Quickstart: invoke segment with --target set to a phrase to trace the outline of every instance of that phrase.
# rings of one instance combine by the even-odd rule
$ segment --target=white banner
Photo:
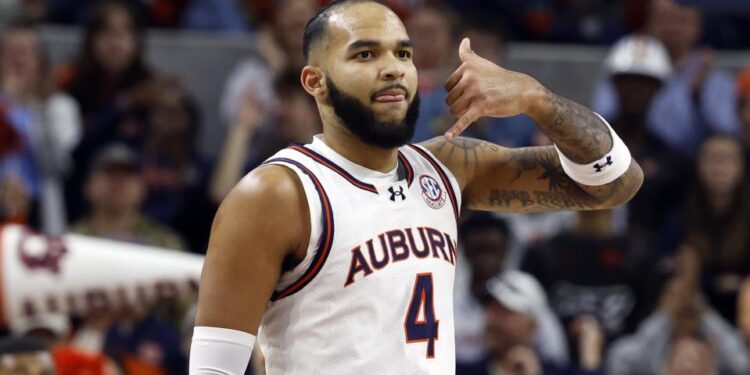
[[[56,238],[35,233],[22,226],[7,225],[0,227],[0,309],[3,326],[8,326],[22,317],[49,312],[72,313],[84,313],[94,308],[115,308],[125,305],[136,305],[147,304],[161,297],[177,297],[196,292],[203,262],[202,256],[163,249],[69,234]]]

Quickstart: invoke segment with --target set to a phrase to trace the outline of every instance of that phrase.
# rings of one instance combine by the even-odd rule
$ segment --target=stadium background
[[[652,50],[617,74],[645,76],[660,82],[639,131],[625,139],[648,174],[642,199],[626,208],[587,215],[464,215],[461,249],[466,260],[457,271],[456,308],[458,374],[488,374],[493,362],[518,364],[510,373],[531,374],[535,365],[548,373],[668,374],[697,373],[750,374],[750,284],[745,280],[750,270],[750,198],[746,189],[746,159],[750,151],[750,74],[742,70],[750,63],[750,5],[744,1],[597,0],[387,1],[402,16],[415,43],[424,114],[417,137],[436,135],[446,125],[439,84],[456,66],[457,37],[471,31],[500,66],[530,74],[556,93],[593,107],[623,132],[617,96],[603,87],[615,76],[609,56],[618,40],[633,35],[673,36],[665,42],[673,64],[671,74],[656,79]],[[283,51],[301,40],[300,27],[320,3],[313,0],[194,0],[110,1],[21,0],[0,2],[0,20],[5,27],[0,46],[0,219],[5,224],[19,224],[53,236],[72,232],[133,245],[118,248],[130,256],[114,260],[70,262],[62,255],[59,279],[45,279],[27,262],[13,262],[17,227],[3,226],[2,283],[5,308],[21,304],[10,300],[23,293],[40,294],[47,281],[55,294],[77,277],[91,284],[115,284],[110,277],[86,276],[89,268],[124,267],[118,286],[133,289],[147,277],[181,280],[174,263],[195,270],[192,254],[203,254],[213,212],[231,185],[251,167],[286,143],[303,141],[316,131],[315,111],[293,80],[298,69]],[[89,304],[80,309],[39,307],[35,317],[17,317],[5,310],[6,331],[0,344],[0,368],[23,364],[3,359],[51,350],[59,374],[185,374],[193,299],[191,288],[181,288],[178,298],[145,304],[136,298],[121,306]],[[126,6],[144,28],[143,62],[148,73],[131,81],[107,63],[79,64],[92,9],[99,9],[106,19]],[[538,288],[518,276],[527,304],[517,312],[487,303],[483,283],[501,271],[521,268],[541,282],[547,301],[537,302]],[[544,143],[525,119],[483,122],[471,135],[514,147]],[[67,251],[97,260],[97,246],[66,235]],[[520,332],[500,323],[531,316],[534,328]],[[696,39],[675,59],[672,45],[690,38],[690,27],[697,27]],[[41,54],[23,55],[38,46],[18,34],[39,32]],[[139,272],[146,262],[154,262],[155,275]],[[101,50],[118,58],[121,48],[101,46]],[[641,39],[649,48],[663,48],[657,40]],[[125,15],[125,35],[137,29]],[[134,64],[126,52],[124,66]],[[420,50],[433,58],[420,60]],[[669,106],[671,98],[685,104]],[[62,117],[38,114],[63,113]]]

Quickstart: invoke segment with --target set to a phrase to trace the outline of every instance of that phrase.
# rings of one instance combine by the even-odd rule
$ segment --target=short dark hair
[[[479,212],[477,213],[473,213],[463,220],[460,225],[459,233],[459,237],[462,242],[465,242],[470,235],[478,231],[490,229],[498,231],[505,236],[506,241],[510,240],[511,234],[509,226],[504,219],[500,218],[495,215],[490,213]]]
[[[335,0],[319,10],[317,14],[310,19],[305,27],[303,39],[303,55],[306,63],[308,62],[311,49],[317,42],[325,36],[329,22],[331,16],[335,10],[345,5],[370,2],[383,5],[380,1],[374,0]]]

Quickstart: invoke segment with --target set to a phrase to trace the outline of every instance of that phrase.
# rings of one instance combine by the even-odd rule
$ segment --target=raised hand
[[[503,69],[492,62],[476,54],[471,48],[469,38],[464,38],[459,47],[459,56],[462,63],[459,67],[448,79],[445,88],[448,93],[446,102],[452,115],[458,118],[457,122],[444,134],[450,140],[457,136],[471,124],[481,117],[510,117],[527,112],[534,93],[544,89],[537,81],[528,75]]]

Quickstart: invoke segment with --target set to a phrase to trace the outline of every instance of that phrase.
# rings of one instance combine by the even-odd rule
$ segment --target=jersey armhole
[[[283,272],[271,298],[272,302],[293,294],[300,290],[311,281],[320,270],[328,255],[333,239],[333,219],[330,201],[318,179],[310,170],[295,160],[283,158],[275,158],[267,161],[264,165],[278,165],[289,169],[295,173],[303,188],[309,212],[310,222],[310,235],[304,259],[290,270]]]

